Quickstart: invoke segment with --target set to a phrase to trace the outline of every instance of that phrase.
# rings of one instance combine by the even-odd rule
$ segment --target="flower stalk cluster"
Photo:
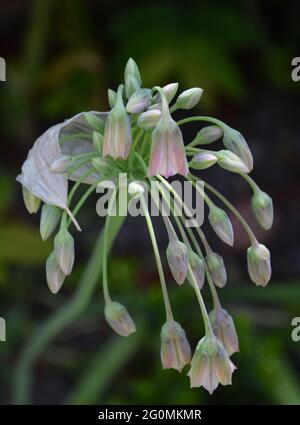
[[[25,206],[31,214],[37,213],[41,204],[40,232],[43,241],[53,236],[53,250],[46,262],[46,279],[52,293],[57,293],[61,288],[66,277],[71,274],[75,260],[75,247],[71,224],[81,231],[77,218],[79,212],[86,200],[107,179],[115,184],[108,206],[101,257],[104,301],[104,316],[109,325],[117,334],[127,337],[136,331],[135,323],[125,307],[111,297],[108,279],[108,244],[111,214],[121,196],[118,177],[122,172],[128,175],[128,203],[124,206],[129,209],[132,202],[140,202],[141,208],[151,240],[165,307],[166,320],[161,329],[161,361],[164,369],[171,368],[180,372],[189,365],[190,387],[202,386],[212,394],[219,384],[230,385],[235,368],[230,357],[239,350],[238,336],[232,317],[221,305],[218,290],[227,284],[227,273],[222,256],[213,250],[200,227],[188,227],[178,210],[183,207],[186,214],[190,212],[182,197],[174,190],[167,178],[177,175],[191,183],[209,208],[208,221],[216,234],[225,244],[234,245],[234,234],[230,217],[234,216],[242,225],[249,239],[247,262],[250,279],[258,286],[266,286],[271,277],[270,252],[264,245],[258,242],[250,226],[235,207],[216,189],[204,180],[204,190],[195,184],[199,177],[192,174],[214,166],[240,175],[249,185],[253,193],[251,207],[256,221],[265,230],[271,229],[273,221],[273,206],[271,197],[261,190],[249,175],[253,167],[253,158],[248,145],[241,133],[215,118],[204,116],[191,116],[176,122],[172,115],[177,109],[190,110],[197,105],[203,93],[202,88],[191,88],[178,95],[178,83],[171,83],[164,86],[144,87],[138,65],[130,58],[125,67],[124,80],[116,90],[108,89],[109,112],[84,112],[52,127],[39,137],[30,151],[17,180],[22,184]],[[168,291],[162,260],[144,190],[154,182],[158,184],[160,198],[153,199],[164,221],[169,241],[164,253],[172,276],[179,286],[188,282],[197,299],[204,326],[204,332],[193,355],[186,333],[174,316]],[[181,126],[192,122],[208,122],[207,126],[202,127],[193,140],[185,145]],[[201,291],[205,284],[209,286],[213,307],[209,315]],[[204,145],[210,145],[222,138],[224,148],[220,150],[205,149]],[[74,196],[82,186],[86,190],[74,205]],[[69,191],[70,181],[73,185]]]

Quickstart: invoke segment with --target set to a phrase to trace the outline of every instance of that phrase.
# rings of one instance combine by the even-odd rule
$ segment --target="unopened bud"
[[[24,186],[22,184],[22,190],[24,203],[26,207],[26,208],[30,214],[37,213],[41,203],[41,199],[37,197],[32,193]]]
[[[181,93],[178,97],[176,101],[176,107],[181,109],[185,109],[187,110],[192,108],[197,105],[202,95],[203,91],[203,89],[199,88],[191,88]]]
[[[161,333],[161,361],[164,369],[177,369],[180,373],[184,366],[190,363],[191,357],[191,349],[184,330],[181,325],[173,320],[167,322],[162,326]]]
[[[247,253],[247,259],[248,271],[251,279],[256,285],[261,286],[266,286],[269,281],[271,277],[271,270],[270,253],[268,249],[262,244],[256,244],[248,248]]]
[[[255,216],[257,221],[263,229],[267,230],[271,228],[273,223],[273,202],[271,197],[266,193],[260,190],[255,191],[251,200],[251,204],[252,210]]]
[[[114,301],[110,301],[105,305],[104,312],[105,318],[107,322],[114,331],[121,336],[128,336],[136,331],[136,327],[132,319],[127,310],[124,306],[119,303]]]
[[[220,150],[218,153],[218,165],[223,168],[229,171],[237,173],[249,173],[249,169],[247,165],[234,153],[229,150]]]
[[[150,110],[142,113],[138,118],[137,123],[138,127],[145,129],[147,129],[154,128],[157,124],[160,119],[161,115],[161,111],[157,109],[153,109],[155,110]]]
[[[53,162],[51,163],[50,167],[50,171],[54,173],[60,174],[61,173],[66,173],[68,170],[70,166],[72,158],[68,155],[64,155],[62,154],[55,158]]]
[[[152,97],[150,89],[143,89],[141,88],[134,92],[129,99],[127,104],[126,107],[127,112],[136,114],[142,112],[148,108],[148,107],[151,103],[151,97]]]
[[[192,141],[193,145],[210,144],[214,142],[223,136],[223,129],[220,127],[215,125],[211,125],[203,128],[198,132],[193,142]]]
[[[64,282],[65,276],[64,272],[61,269],[59,265],[56,257],[55,252],[52,252],[47,259],[46,264],[46,277],[48,286],[50,290],[53,294],[56,294],[59,290]]]
[[[104,139],[102,134],[96,131],[93,132],[92,140],[94,148],[98,154],[102,155],[103,139]]]
[[[228,216],[225,211],[220,208],[215,206],[216,205],[211,205],[210,208],[209,216],[208,216],[210,224],[216,233],[220,238],[222,240],[228,245],[233,246],[234,240],[234,236],[231,222]]]
[[[216,337],[221,340],[221,341],[225,347],[228,354],[230,357],[234,353],[239,351],[239,343],[235,327],[234,322],[232,318],[226,310],[220,307],[213,309],[209,315],[210,320],[213,331]]]
[[[89,125],[95,130],[101,133],[103,133],[105,125],[105,120],[103,120],[96,116],[92,113],[91,112],[87,112],[83,114],[85,115],[84,116]]]
[[[191,168],[199,170],[206,169],[210,167],[215,164],[218,160],[218,158],[213,154],[206,152],[202,152],[200,153],[195,155],[189,165]]]
[[[60,220],[62,214],[62,210],[58,207],[52,205],[44,204],[41,211],[40,226],[40,231],[41,237],[43,241],[47,240],[48,238],[53,232],[57,226]]]
[[[113,108],[116,102],[117,94],[114,90],[110,89],[108,89],[108,101],[110,108]]]
[[[189,252],[189,261],[194,277],[199,288],[201,290],[204,284],[205,278],[205,270],[203,260],[194,251],[190,249]]]
[[[243,161],[247,168],[249,173],[253,168],[253,159],[252,154],[247,143],[241,133],[231,128],[226,126],[224,129],[224,133],[223,142],[225,147],[234,153]]]
[[[206,258],[207,264],[208,269],[211,275],[213,281],[215,285],[221,288],[225,286],[227,279],[226,269],[225,268],[223,258],[218,254],[214,252],[209,252]]]
[[[177,93],[178,87],[178,83],[170,83],[163,87],[162,90],[164,93],[166,97],[168,103],[169,105]],[[157,93],[154,98],[153,101],[159,103],[161,103],[161,97],[160,93]]]
[[[125,83],[125,93],[128,100],[132,95],[134,93],[138,90],[139,90],[140,86],[136,77],[130,74],[126,76]]]
[[[65,228],[61,228],[55,237],[54,242],[54,249],[57,260],[60,267],[66,276],[71,273],[73,266],[75,257],[74,246],[74,240],[71,234]]]
[[[138,198],[144,193],[145,189],[143,185],[143,184],[136,182],[131,182],[128,186],[128,192],[130,196],[134,198]]]
[[[158,110],[161,112],[162,108],[162,103],[154,103],[148,107],[147,111]]]
[[[124,81],[126,81],[126,78],[130,75],[134,76],[136,79],[140,87],[142,83],[142,82],[139,70],[137,65],[135,61],[131,58],[129,58],[125,67],[124,77]]]
[[[167,258],[170,269],[174,278],[179,285],[183,284],[186,278],[187,273],[188,261],[188,253],[186,245],[182,242],[178,240],[170,241],[166,251]]]

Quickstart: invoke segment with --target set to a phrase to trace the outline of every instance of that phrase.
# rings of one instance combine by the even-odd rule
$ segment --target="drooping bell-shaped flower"
[[[256,285],[265,287],[269,281],[271,277],[271,268],[270,251],[262,244],[257,243],[252,245],[248,248],[247,253],[247,263],[249,275],[251,279]]]
[[[188,167],[185,152],[182,133],[179,127],[171,116],[166,98],[163,92],[161,90],[162,104],[162,112],[161,117],[157,125],[152,134],[152,141],[150,159],[148,172],[148,176],[159,174],[167,178],[173,175],[178,174],[185,176],[188,174]]]
[[[191,357],[191,349],[184,330],[181,325],[173,320],[167,322],[162,326],[161,333],[161,361],[164,369],[177,369],[180,373],[184,366],[190,363]]]
[[[226,310],[219,306],[218,305],[215,309],[210,312],[209,316],[212,328],[215,335],[223,344],[229,356],[230,356],[234,353],[239,351],[239,343],[237,334],[234,323],[232,318]]]
[[[106,121],[104,133],[103,148],[103,156],[110,156],[115,159],[119,158],[126,159],[128,157],[132,141],[131,126],[130,119],[128,113],[127,113],[122,99],[123,87],[121,84],[118,89],[116,102],[109,114]]]
[[[214,252],[209,252],[206,258],[207,266],[211,275],[214,284],[219,287],[221,288],[225,286],[227,279],[227,275],[223,259],[220,255]]]
[[[169,244],[166,251],[167,258],[170,269],[174,278],[179,285],[183,284],[186,278],[188,267],[188,251],[186,246],[183,242],[173,239],[175,240],[170,240]]]
[[[212,204],[210,208],[209,216],[208,216],[210,224],[216,233],[220,238],[222,240],[227,244],[232,246],[234,242],[234,237],[232,225],[230,220],[228,216],[225,211],[218,207]]]
[[[232,374],[236,367],[233,364],[230,360],[225,348],[220,340],[213,336],[204,336],[199,342],[191,362],[191,368],[188,374],[190,378],[190,382],[191,388],[203,386],[210,394],[218,387],[219,383],[223,385],[231,385]]]
[[[259,189],[255,191],[251,200],[251,207],[256,219],[259,224],[263,229],[268,230],[272,227],[274,214],[272,198],[266,193]]]
[[[225,147],[237,155],[244,163],[247,167],[249,173],[253,168],[253,159],[252,154],[247,143],[241,133],[236,130],[226,126],[224,129],[224,133],[223,142]]]
[[[132,319],[127,310],[123,305],[119,303],[114,301],[110,301],[105,305],[104,312],[105,318],[107,322],[115,332],[121,336],[128,336],[136,331],[136,327]]]

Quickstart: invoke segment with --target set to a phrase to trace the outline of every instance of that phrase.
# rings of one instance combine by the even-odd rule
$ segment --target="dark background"
[[[300,55],[299,6],[293,1],[211,1],[157,2],[125,1],[41,0],[37,1],[1,0],[0,17],[1,55],[7,62],[7,82],[0,82],[1,154],[0,189],[0,314],[7,322],[7,342],[0,342],[0,403],[14,403],[22,385],[18,376],[20,365],[28,381],[32,382],[31,394],[26,390],[27,402],[36,403],[120,403],[124,404],[155,403],[211,403],[300,404],[300,344],[291,340],[291,318],[300,316],[299,179],[299,136],[300,84],[291,80],[292,58]],[[245,216],[260,240],[270,248],[272,254],[273,276],[267,288],[256,288],[247,276],[245,254],[248,243],[242,230],[235,221],[235,247],[229,249],[217,239],[205,223],[204,229],[216,250],[224,256],[229,277],[227,286],[220,292],[224,305],[235,318],[242,350],[232,359],[239,368],[233,375],[233,387],[221,387],[210,397],[202,388],[190,390],[188,378],[172,370],[162,371],[159,356],[159,332],[164,319],[159,284],[147,231],[142,219],[128,218],[114,245],[109,268],[110,284],[116,299],[125,303],[134,316],[138,329],[137,334],[127,339],[116,337],[103,320],[101,282],[90,303],[78,317],[51,339],[34,361],[28,364],[23,350],[32,346],[33,334],[71,300],[103,223],[95,213],[95,195],[79,215],[84,232],[76,235],[76,267],[57,296],[50,294],[45,281],[44,264],[51,247],[51,242],[42,243],[39,234],[39,216],[29,216],[22,202],[21,186],[14,181],[29,150],[37,137],[50,126],[81,111],[90,110],[108,110],[106,88],[115,88],[122,79],[125,64],[129,56],[135,58],[141,70],[144,86],[162,85],[178,80],[181,90],[198,85],[205,91],[196,112],[216,116],[243,133],[254,154],[255,167],[252,174],[259,186],[273,197],[275,210],[275,226],[268,232],[260,231],[253,220],[249,204],[251,192],[242,179],[214,167],[200,175],[223,192]],[[171,297],[178,319],[185,328],[194,347],[204,330],[197,306],[188,286],[178,289],[167,272]],[[156,225],[162,253],[166,244],[165,234],[161,225]],[[200,127],[192,124],[185,128],[186,141],[190,140]]]

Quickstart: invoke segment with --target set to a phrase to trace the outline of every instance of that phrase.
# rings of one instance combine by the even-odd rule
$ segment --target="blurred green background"
[[[156,403],[300,404],[300,344],[291,340],[292,318],[300,315],[299,180],[299,140],[300,84],[291,80],[291,59],[299,54],[300,37],[297,1],[187,1],[144,2],[140,1],[52,0],[2,0],[0,19],[1,55],[7,61],[7,81],[0,84],[1,150],[0,195],[0,314],[7,322],[7,342],[0,342],[0,403],[30,402],[35,404],[92,403],[119,403],[123,404]],[[109,264],[110,285],[115,298],[126,305],[137,323],[138,332],[128,339],[115,336],[103,320],[103,303],[100,283],[82,312],[78,306],[85,303],[81,292],[72,300],[81,278],[88,282],[91,276],[83,273],[103,222],[95,213],[96,195],[79,214],[83,232],[76,235],[76,267],[58,295],[52,295],[46,285],[44,264],[52,243],[42,243],[39,234],[39,217],[29,215],[23,206],[21,188],[14,180],[34,140],[51,125],[84,110],[107,110],[107,87],[116,88],[123,75],[124,64],[131,55],[140,67],[145,87],[179,81],[182,90],[197,85],[205,90],[197,112],[218,117],[243,133],[253,152],[255,161],[254,177],[260,186],[274,198],[276,223],[271,231],[263,232],[255,225],[250,210],[250,191],[242,180],[214,167],[201,175],[223,192],[241,211],[256,231],[260,241],[271,249],[273,264],[273,279],[266,289],[256,288],[247,277],[245,254],[247,239],[236,222],[235,248],[231,249],[218,241],[205,223],[204,229],[216,250],[225,256],[229,278],[227,286],[219,292],[225,308],[234,316],[240,339],[241,351],[232,358],[237,367],[231,387],[219,387],[211,397],[202,389],[190,389],[187,374],[162,370],[159,355],[159,335],[164,319],[160,289],[148,235],[142,219],[127,219],[114,245]],[[167,272],[171,298],[177,318],[186,330],[193,347],[204,332],[197,304],[189,287],[178,288]],[[156,222],[161,251],[165,250],[166,240],[162,225]],[[190,140],[198,129],[198,125],[185,128],[186,139]],[[43,340],[45,326],[50,337]],[[69,311],[78,313],[74,319]]]

